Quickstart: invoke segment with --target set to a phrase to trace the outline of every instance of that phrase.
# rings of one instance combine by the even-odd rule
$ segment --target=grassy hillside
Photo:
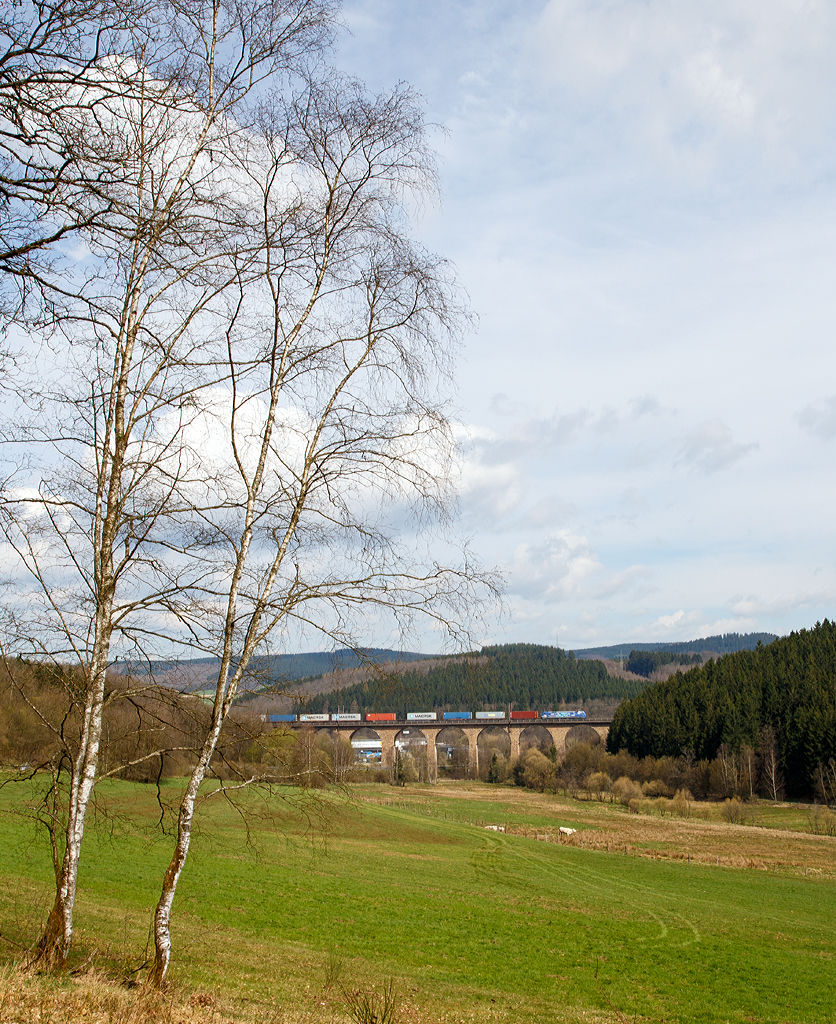
[[[223,801],[207,803],[176,907],[174,980],[216,998],[236,1019],[293,1024],[344,1024],[349,1020],[340,986],[371,991],[391,976],[401,997],[401,1024],[461,1024],[492,1020],[520,1024],[631,1020],[713,1023],[720,1021],[829,1024],[836,999],[832,971],[836,940],[826,908],[836,898],[831,839],[703,822],[645,819],[610,808],[472,783],[413,789],[397,796],[389,789],[358,787],[354,802],[328,793],[315,804],[298,791],[281,791],[268,801],[247,797],[262,823],[249,837],[236,811]],[[110,782],[100,787],[100,809],[120,814],[117,828],[103,816],[92,823],[81,869],[76,966],[98,948],[99,966],[130,971],[143,959],[149,919],[169,845],[153,828],[158,811],[153,787]],[[0,910],[8,951],[31,938],[47,905],[51,872],[48,853],[20,815],[0,817]],[[680,847],[708,852],[703,864],[657,859],[659,840],[652,825]],[[751,847],[776,852],[778,872],[722,866],[744,862]],[[538,842],[532,837],[554,831],[562,823],[579,828],[575,846]],[[21,789],[0,790],[0,805],[20,807]],[[519,834],[500,835],[478,826],[481,821],[506,823]],[[310,812],[331,831],[326,842],[319,827],[309,833]],[[805,877],[803,864],[831,864]],[[621,853],[627,833],[630,855]]]

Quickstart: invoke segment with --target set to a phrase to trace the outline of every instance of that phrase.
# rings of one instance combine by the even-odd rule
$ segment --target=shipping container
[[[298,720],[301,722],[326,722],[330,719],[328,714],[300,714]]]
[[[338,722],[347,722],[362,721],[362,716],[358,713],[336,713],[331,715],[331,720]]]
[[[396,721],[396,717],[395,713],[366,713],[366,721],[388,722],[392,722]]]
[[[520,720],[536,720],[538,717],[538,711],[512,711],[510,714],[511,719]]]
[[[499,711],[480,711],[475,714],[476,719],[505,719],[507,716],[505,712]]]
[[[297,717],[293,714],[273,714],[268,716],[268,720],[272,723],[287,722],[294,722]]]
[[[472,716],[471,712],[461,711],[450,711],[444,712],[442,716],[444,720],[470,720]]]
[[[437,712],[412,712],[406,714],[407,721],[437,721]]]

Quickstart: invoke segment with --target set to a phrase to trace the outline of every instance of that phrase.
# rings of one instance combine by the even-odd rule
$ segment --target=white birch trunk
[[[43,933],[36,947],[35,961],[64,970],[73,938],[73,916],[77,885],[77,879],[86,815],[96,778],[101,737],[107,660],[103,650],[95,665],[91,666],[91,680],[86,706],[80,749],[74,764],[69,803],[65,851],[56,880],[56,896]]]

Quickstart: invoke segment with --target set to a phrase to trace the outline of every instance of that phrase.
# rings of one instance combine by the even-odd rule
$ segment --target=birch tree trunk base
[[[57,898],[51,910],[43,933],[32,953],[30,964],[39,968],[57,972],[62,972],[66,970],[67,958],[67,944],[65,940],[65,929],[66,909],[61,899]]]

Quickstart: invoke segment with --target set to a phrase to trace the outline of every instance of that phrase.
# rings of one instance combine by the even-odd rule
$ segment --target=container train
[[[478,720],[479,721],[526,721],[549,720],[585,720],[587,716],[583,710],[556,711],[539,711],[534,710],[516,711],[507,712],[501,711],[480,711],[408,712],[404,719],[399,719],[395,713],[383,713],[369,712],[364,715],[357,713],[273,714],[266,716],[271,724],[295,722],[315,724],[328,723],[359,723],[364,721],[371,723],[391,723],[401,721],[409,723],[434,722],[440,721],[449,722]]]

